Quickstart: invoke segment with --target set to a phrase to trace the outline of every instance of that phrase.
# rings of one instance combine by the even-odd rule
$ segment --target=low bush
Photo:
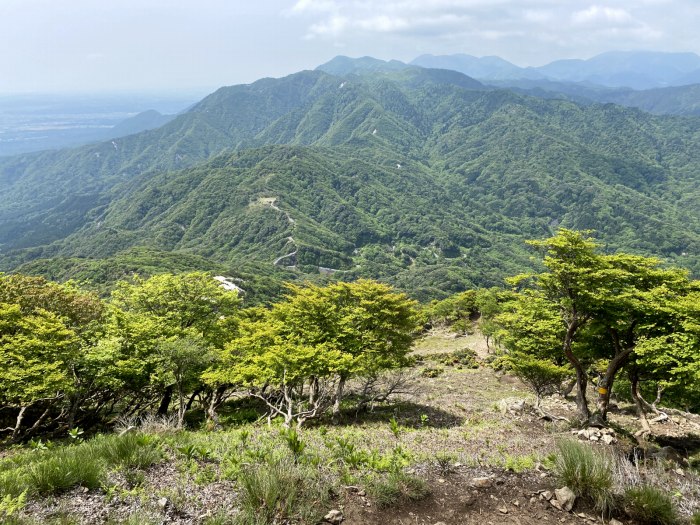
[[[555,461],[554,470],[561,482],[575,492],[577,496],[590,499],[594,504],[597,510],[604,512],[610,511],[614,506],[613,479],[613,459],[607,454],[593,449],[590,445],[571,440],[562,440],[557,443],[558,453]]]
[[[676,525],[679,521],[678,513],[674,503],[670,496],[665,492],[655,487],[645,485],[636,487],[632,487],[626,490],[624,494],[624,509],[627,514],[637,522],[643,525]]]
[[[475,351],[467,348],[447,353],[432,353],[421,357],[423,361],[432,361],[447,366],[452,366],[458,368],[466,368],[475,369],[479,367],[478,357]]]
[[[428,378],[435,378],[442,374],[443,373],[443,369],[442,368],[434,367],[426,367],[420,373],[421,377]]]

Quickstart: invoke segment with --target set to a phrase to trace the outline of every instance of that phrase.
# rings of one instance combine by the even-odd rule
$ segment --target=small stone
[[[364,490],[360,490],[358,493],[359,496],[364,497],[366,496],[366,491]]]
[[[608,525],[623,525],[623,523],[615,519],[611,519],[608,523]]]
[[[576,499],[576,495],[572,490],[566,487],[554,490],[557,500],[560,504],[562,509],[568,512],[572,510]]]
[[[529,500],[531,504],[533,504],[537,502],[537,498],[535,497],[531,497],[530,500]]]
[[[336,509],[332,509],[334,510],[329,511],[324,518],[324,521],[333,525],[339,525],[344,519],[342,512]]]
[[[158,505],[161,509],[165,509],[168,506],[169,502],[168,498],[164,497],[163,497],[158,500]]]
[[[438,483],[442,483],[441,484],[446,482],[446,480],[442,478],[439,478],[437,479]]]
[[[508,509],[505,507],[500,507],[499,506],[498,511],[503,514],[507,514],[508,513]]]
[[[549,491],[544,491],[541,495],[540,497],[548,501],[549,501],[552,499],[553,495],[553,493]]]
[[[578,513],[577,516],[584,519],[588,518],[588,516],[584,513]]]
[[[513,500],[512,503],[514,506],[518,507],[520,506],[520,502],[517,500]]]
[[[492,486],[493,484],[493,478],[491,477],[480,477],[476,478],[473,478],[471,483],[473,487],[484,488],[488,488]]]
[[[549,502],[551,505],[559,510],[563,510],[563,507],[560,501],[554,498],[552,498]]]
[[[593,441],[596,442],[600,440],[599,436],[598,436],[594,434],[589,437],[589,441]]]
[[[683,469],[681,468],[677,468],[676,470],[675,468],[675,473],[681,476],[685,476],[685,473]]]
[[[615,438],[612,435],[608,434],[604,434],[601,439],[601,441],[607,445],[610,445],[614,443],[615,442]]]

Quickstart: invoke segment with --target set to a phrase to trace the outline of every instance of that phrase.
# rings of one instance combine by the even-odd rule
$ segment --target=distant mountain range
[[[316,70],[220,89],[160,128],[80,148],[0,159],[0,270],[20,269],[59,278],[78,276],[108,283],[125,271],[149,272],[203,267],[234,275],[277,275],[275,279],[366,276],[383,279],[425,300],[471,286],[500,284],[504,276],[533,267],[523,240],[549,235],[559,226],[595,229],[607,247],[660,256],[700,272],[700,118],[658,116],[617,105],[534,97],[487,85],[458,72],[361,59],[338,58]]]
[[[437,56],[431,55],[422,55],[413,60],[410,64],[431,68],[451,69],[481,80],[546,80],[589,84],[610,87],[625,87],[635,89],[645,89],[693,84],[700,82],[700,56],[694,53],[669,53],[636,51],[624,52],[606,52],[586,60],[576,59],[555,61],[544,66],[522,68],[498,57],[484,57],[480,58],[463,54]]]
[[[615,87],[614,78],[621,78],[638,79],[647,72],[646,79],[656,74],[654,83],[661,84],[664,78],[677,78],[673,72],[692,71],[681,77],[690,81],[694,75],[700,79],[700,70],[692,70],[700,61],[700,57],[691,53],[676,54],[670,53],[620,53],[605,53],[589,60],[558,61],[541,68],[521,68],[498,57],[473,57],[468,55],[422,56],[408,64],[394,60],[384,61],[368,57],[356,59],[340,56],[317,68],[332,74],[347,75],[402,71],[415,67],[439,68],[448,71],[456,71],[470,76],[473,88],[478,78],[482,90],[494,87],[510,89],[520,93],[540,98],[563,99],[583,104],[598,103],[612,103],[637,108],[656,114],[681,115],[700,115],[700,83],[653,89],[633,89],[629,87]],[[587,70],[590,74],[588,80],[580,81]],[[609,75],[601,74],[607,68]],[[647,64],[658,65],[657,69]],[[597,85],[594,78],[600,81]]]

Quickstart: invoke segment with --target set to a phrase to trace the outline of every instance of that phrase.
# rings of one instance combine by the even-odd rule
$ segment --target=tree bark
[[[219,423],[217,409],[220,404],[224,394],[226,390],[226,386],[219,386],[213,394],[207,410],[207,416],[209,420],[213,422],[216,427]]]
[[[591,418],[586,393],[588,379],[581,363],[572,351],[571,346],[575,334],[580,325],[574,315],[574,320],[569,322],[563,345],[563,351],[566,357],[574,369],[576,374],[576,383],[577,385],[576,402],[580,420],[587,421]]]
[[[185,408],[185,411],[189,411],[191,408],[193,404],[195,399],[201,392],[201,390],[195,390],[191,395],[189,398]]]
[[[340,414],[340,409],[343,396],[344,388],[346,382],[346,378],[342,375],[339,379],[338,384],[336,390],[335,398],[332,413],[334,418],[337,418]]]
[[[16,423],[11,436],[11,442],[13,443],[17,442],[20,434],[22,421],[23,421],[25,413],[28,407],[29,406],[21,406],[16,419]]]
[[[629,372],[630,386],[630,390],[631,396],[635,404],[637,412],[643,431],[647,434],[651,433],[651,428],[648,421],[639,391],[639,375],[631,371]]]
[[[625,363],[632,353],[633,348],[628,348],[616,354],[616,355],[609,363],[605,373],[598,386],[598,397],[596,403],[596,412],[590,420],[590,424],[596,426],[603,426],[606,424],[611,392],[616,375],[619,370]]]
[[[166,386],[166,388],[157,412],[157,416],[167,416],[169,407],[172,401],[173,385]]]

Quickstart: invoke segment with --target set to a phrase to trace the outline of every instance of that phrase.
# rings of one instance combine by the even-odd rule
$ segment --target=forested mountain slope
[[[700,272],[700,150],[700,118],[658,117],[610,104],[581,106],[567,101],[538,99],[484,87],[461,74],[442,70],[408,68],[338,77],[317,70],[220,90],[163,128],[94,147],[11,160],[3,166],[4,197],[0,197],[4,269],[39,258],[114,257],[134,247],[195,255],[232,268],[243,261],[265,267],[288,268],[299,275],[340,272],[347,277],[361,275],[383,278],[424,298],[474,285],[491,285],[531,264],[523,239],[546,236],[556,227],[591,228],[611,247],[659,255]],[[35,271],[41,271],[43,263],[32,263]]]

